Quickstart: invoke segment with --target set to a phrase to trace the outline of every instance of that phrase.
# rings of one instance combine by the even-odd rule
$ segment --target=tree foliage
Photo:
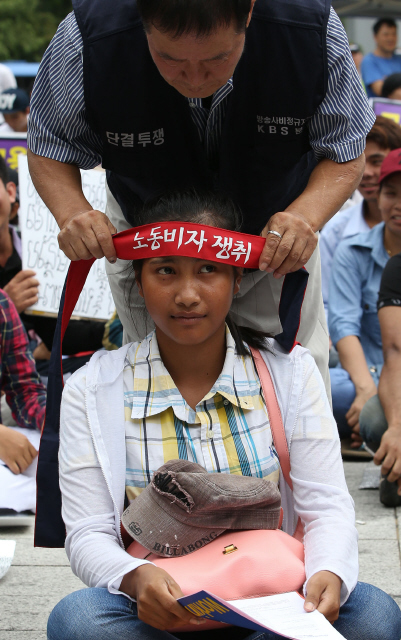
[[[0,0],[0,60],[19,59],[30,61],[39,61],[56,30],[59,23],[72,8],[70,0]]]

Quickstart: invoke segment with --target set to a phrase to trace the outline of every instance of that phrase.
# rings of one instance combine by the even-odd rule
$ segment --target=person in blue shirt
[[[382,96],[382,89],[385,78],[391,74],[401,72],[401,56],[395,53],[397,42],[397,27],[395,21],[391,18],[381,18],[373,25],[373,30],[376,47],[373,53],[367,54],[364,58],[361,65],[362,77],[367,91],[368,97]]]
[[[377,302],[382,272],[390,256],[401,252],[401,200],[397,197],[395,180],[399,179],[401,148],[392,151],[383,162],[380,177],[379,207],[384,221],[366,233],[361,233],[345,240],[339,245],[334,258],[329,291],[329,328],[331,337],[339,353],[340,363],[336,368],[330,369],[334,415],[337,421],[340,437],[347,437],[351,434],[357,442],[359,438],[359,419],[360,413],[367,400],[377,393],[377,387],[383,363],[383,354],[379,320],[377,314]]]
[[[380,171],[384,159],[393,150],[401,147],[401,127],[389,118],[377,116],[376,121],[367,137],[365,152],[366,162],[364,172],[358,190],[363,199],[358,203],[339,212],[325,225],[320,235],[320,243],[322,278],[322,289],[324,306],[327,317],[328,313],[329,284],[333,260],[337,247],[342,240],[361,233],[365,233],[383,220],[378,205]]]

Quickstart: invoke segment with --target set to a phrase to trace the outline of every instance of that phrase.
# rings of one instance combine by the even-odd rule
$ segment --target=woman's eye
[[[210,273],[215,271],[215,266],[213,265],[203,265],[200,270],[201,273]]]
[[[170,267],[169,267],[165,266],[167,267],[162,267],[158,269],[158,273],[162,275],[169,275],[173,273],[173,269]]]

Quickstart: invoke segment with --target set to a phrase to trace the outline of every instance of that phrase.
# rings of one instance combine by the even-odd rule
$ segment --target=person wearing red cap
[[[309,351],[296,344],[289,354],[277,341],[258,331],[236,325],[229,310],[242,280],[251,241],[264,241],[244,234],[239,245],[239,211],[227,197],[189,191],[169,193],[146,204],[140,216],[141,230],[127,231],[131,246],[135,241],[133,266],[137,288],[156,327],[144,340],[125,345],[116,351],[95,353],[89,364],[67,379],[61,407],[59,465],[63,516],[66,532],[65,548],[73,571],[89,586],[64,598],[49,615],[47,640],[137,640],[176,640],[176,630],[192,622],[195,638],[201,638],[202,624],[177,602],[183,591],[167,572],[143,558],[133,557],[125,549],[121,532],[121,517],[128,502],[124,524],[157,552],[173,546],[182,553],[197,553],[183,519],[177,512],[188,507],[200,527],[235,527],[237,511],[248,508],[237,499],[234,516],[213,521],[196,481],[174,477],[174,492],[170,485],[172,465],[176,468],[177,460],[195,463],[212,475],[229,474],[232,481],[214,480],[215,487],[239,484],[244,475],[244,491],[258,479],[266,481],[265,491],[271,493],[270,507],[277,507],[275,489],[278,481],[284,513],[282,529],[293,536],[299,517],[304,528],[305,568],[305,612],[320,611],[347,640],[399,640],[401,633],[401,612],[391,597],[371,585],[358,583],[358,553],[353,504],[346,486],[337,430],[320,373]],[[290,457],[292,488],[283,480],[284,460],[275,450],[265,396],[250,348],[257,349],[270,372],[276,393]],[[177,515],[177,532],[152,506],[149,521],[143,522],[138,511],[149,512],[143,490],[168,493],[169,513]],[[277,640],[278,634],[232,629],[221,631],[221,639]],[[227,505],[216,487],[212,495]],[[154,500],[163,509],[164,498]],[[227,252],[236,245],[236,256]]]
[[[378,394],[369,399],[360,413],[360,430],[363,438],[375,452],[374,461],[377,465],[381,465],[380,501],[387,506],[392,507],[401,505],[401,396],[400,392],[401,358],[400,322],[401,318],[401,252],[390,258],[383,272],[378,299],[378,315],[382,337],[384,362],[378,388]],[[393,171],[383,179],[383,196],[388,206],[401,216],[401,154],[401,149],[394,156],[394,161],[389,169]]]
[[[379,322],[377,314],[377,299],[383,270],[390,256],[401,252],[401,202],[397,186],[400,181],[401,159],[401,149],[395,149],[383,161],[379,181],[380,185],[379,206],[383,221],[368,232],[359,234],[343,241],[336,251],[331,275],[329,293],[329,322],[330,334],[340,356],[340,364],[330,371],[333,399],[333,410],[341,437],[348,437],[351,433],[354,440],[360,441],[359,430],[359,419],[362,408],[369,399],[377,393],[377,386],[383,364],[383,353]]]

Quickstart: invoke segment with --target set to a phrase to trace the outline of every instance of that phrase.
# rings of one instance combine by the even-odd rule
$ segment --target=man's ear
[[[250,11],[248,15],[246,26],[247,28],[249,25],[251,20],[254,7],[256,0],[252,0],[251,5]]]
[[[9,196],[10,202],[12,204],[14,204],[16,200],[16,187],[15,183],[10,181],[11,182],[6,183],[5,188]]]

